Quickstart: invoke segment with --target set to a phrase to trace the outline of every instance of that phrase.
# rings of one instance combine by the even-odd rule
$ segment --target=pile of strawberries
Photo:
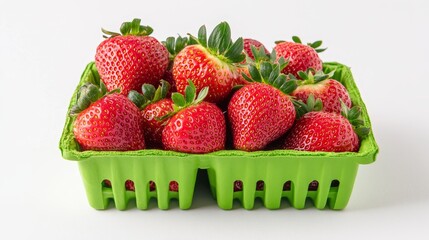
[[[293,41],[278,41],[271,53],[257,40],[239,38],[233,42],[229,23],[223,22],[216,26],[209,36],[204,25],[199,30],[197,36],[168,38],[162,43],[150,35],[153,30],[148,26],[141,26],[139,18],[123,23],[119,33],[102,30],[106,38],[97,48],[95,62],[99,77],[92,78],[79,89],[76,105],[72,107],[71,114],[75,116],[74,135],[82,150],[113,151],[124,151],[146,149],[160,149],[191,153],[206,153],[226,149],[253,151],[269,149],[288,149],[310,151],[358,151],[361,140],[370,130],[363,126],[359,106],[353,106],[347,90],[340,82],[332,78],[334,72],[326,73],[322,72],[322,62],[318,55],[322,41],[303,45],[298,37],[293,37]]]

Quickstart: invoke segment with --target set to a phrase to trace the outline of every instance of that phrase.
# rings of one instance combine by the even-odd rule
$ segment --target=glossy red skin
[[[110,94],[96,101],[78,115],[75,121],[73,130],[76,139],[83,150],[113,151],[122,151],[144,149],[145,143],[143,133],[141,126],[141,121],[140,110],[129,100],[124,95],[116,94]]]
[[[225,148],[226,134],[226,125],[224,116],[221,110],[214,104],[206,102],[202,102],[196,105],[188,107],[180,111],[173,116],[165,127],[162,134],[162,141],[166,150],[170,150],[189,153],[207,153],[224,149]]]
[[[244,45],[244,53],[245,53],[252,59],[254,59],[254,56],[251,50],[251,46],[255,46],[258,50],[262,46],[266,54],[269,54],[269,52],[262,43],[256,40],[248,38],[244,38],[246,39],[243,39]]]
[[[359,148],[359,140],[357,135],[354,131],[352,126],[346,118],[339,114],[326,112],[309,112],[296,121],[296,123],[288,133],[285,139],[283,146],[284,149],[291,149],[305,151],[343,152],[357,152]]]
[[[290,94],[298,100],[301,100],[306,103],[308,98],[310,94],[314,95],[315,99],[319,98],[323,102],[323,107],[322,111],[329,112],[341,113],[341,104],[340,100],[342,100],[349,109],[352,105],[351,99],[346,88],[339,82],[333,79],[328,79],[315,84],[304,85],[298,86],[296,90]]]
[[[152,37],[148,36],[117,36],[104,40],[97,48],[95,59],[95,63],[101,78],[109,91],[113,90],[117,88],[121,88],[121,93],[126,95],[132,90],[141,91],[142,84],[147,83],[154,85],[158,84],[167,68],[169,59],[169,55],[167,50],[159,41]]]
[[[228,96],[232,89],[234,82],[238,75],[234,67],[221,61],[216,57],[212,55],[203,47],[199,45],[192,45],[186,47],[175,56],[173,67],[173,76],[176,83],[177,92],[184,94],[185,92],[185,88],[188,84],[188,79],[192,80],[195,85],[198,93],[203,88],[209,86],[209,92],[205,100],[206,102],[218,103]]]
[[[312,47],[302,44],[291,42],[283,42],[276,45],[274,49],[276,53],[277,60],[282,56],[285,60],[289,58],[289,63],[282,71],[282,73],[287,74],[292,73],[295,77],[299,78],[298,73],[300,70],[305,72],[308,68],[312,68],[318,71],[322,71],[322,62],[317,53]]]
[[[155,118],[159,118],[173,111],[173,103],[171,99],[162,99],[154,103],[147,105],[142,111],[142,125],[144,132],[145,142],[148,148],[154,148],[161,149],[163,148],[162,141],[162,132],[165,125],[163,125],[165,121],[159,121]]]
[[[254,83],[244,86],[233,95],[228,107],[228,115],[232,130],[234,148],[246,151],[254,151],[264,149],[268,144],[287,132],[294,122],[296,115],[294,106],[289,96],[283,93],[279,90],[267,84],[261,83]]]

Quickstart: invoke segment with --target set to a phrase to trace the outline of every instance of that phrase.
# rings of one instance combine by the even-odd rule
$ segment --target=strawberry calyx
[[[298,76],[303,80],[298,82],[298,85],[305,85],[312,84],[316,84],[327,79],[328,79],[332,78],[335,72],[335,70],[332,71],[328,73],[324,73],[323,71],[318,71],[316,72],[313,68],[309,68],[306,72],[302,71],[298,71]],[[287,76],[291,79],[297,79],[291,74],[290,74]]]
[[[297,81],[288,79],[286,75],[280,72],[288,65],[288,61],[281,57],[276,64],[272,61],[263,61],[258,64],[254,63],[250,63],[248,66],[250,77],[243,73],[243,78],[250,82],[256,82],[268,84],[278,89],[284,93],[288,95],[294,91],[297,87]]]
[[[106,30],[102,28],[101,30],[105,35],[102,36],[105,38],[109,38],[118,36],[122,35],[123,36],[130,36],[128,35],[137,36],[148,36],[153,32],[153,28],[149,27],[151,26],[146,26],[140,25],[141,21],[141,19],[136,18],[132,20],[134,21],[128,22],[123,22],[120,28],[120,33],[118,33]]]
[[[229,24],[226,22],[220,22],[213,30],[208,39],[205,25],[201,26],[198,32],[198,37],[188,34],[191,38],[190,42],[199,44],[208,50],[211,54],[216,56],[224,62],[229,63],[238,63],[242,62],[245,58],[245,54],[243,52],[244,46],[243,37],[238,38],[235,42],[232,41],[231,36],[231,30]]]
[[[253,54],[254,58],[255,59],[253,59],[246,54],[246,63],[253,63],[258,64],[264,61],[269,61],[273,59],[273,53],[274,55],[274,62],[276,54],[274,50],[271,54],[266,54],[264,46],[257,47],[253,45],[251,46],[250,46],[252,54]]]
[[[323,108],[323,104],[321,100],[322,99],[317,98],[316,100],[313,94],[310,94],[307,99],[306,103],[305,103],[301,100],[297,100],[293,99],[292,101],[295,107],[296,113],[296,117],[297,119],[301,117],[305,114],[309,112],[317,111],[321,111]]]
[[[168,37],[165,41],[162,41],[162,43],[167,49],[169,53],[169,57],[170,61],[174,60],[174,59],[179,52],[184,49],[187,45],[191,45],[191,43],[188,39],[187,37],[181,37],[180,34],[177,38],[170,36],[172,37]]]
[[[167,81],[163,80],[160,80],[160,85],[156,90],[153,85],[149,84],[143,84],[142,87],[142,94],[134,90],[131,90],[128,95],[128,99],[132,101],[137,107],[142,110],[143,109],[148,105],[156,102],[162,99],[166,98],[167,94],[170,89],[170,85]]]
[[[69,114],[73,116],[78,114],[87,108],[93,103],[105,96],[114,93],[119,93],[121,89],[115,89],[109,92],[108,92],[104,82],[100,80],[99,74],[95,70],[91,70],[86,76],[85,82],[79,89],[76,96],[76,104],[71,107]]]
[[[170,118],[176,114],[177,112],[190,106],[196,105],[202,102],[208,94],[209,88],[210,87],[204,87],[198,94],[197,96],[196,92],[196,88],[194,84],[191,80],[188,79],[188,84],[185,89],[185,93],[184,95],[180,93],[176,92],[172,93],[171,98],[173,102],[173,111],[172,111],[161,117],[156,120],[160,121],[164,121],[166,119]]]
[[[350,123],[352,125],[355,132],[359,137],[361,139],[365,137],[369,134],[370,130],[370,128],[364,126],[364,122],[361,117],[361,111],[362,113],[361,107],[357,106],[353,106],[353,107],[349,109],[344,102],[340,99],[341,105],[341,115],[345,117]]]
[[[314,49],[318,53],[325,51],[328,48],[318,48],[322,45],[323,41],[319,40],[316,41],[311,43],[307,43],[307,45]],[[301,40],[298,36],[292,36],[292,38],[293,42],[301,44],[303,44]],[[276,43],[274,44],[278,44],[286,41],[282,40],[279,40],[274,42]]]

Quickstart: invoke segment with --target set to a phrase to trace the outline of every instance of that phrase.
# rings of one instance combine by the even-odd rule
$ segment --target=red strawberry
[[[119,151],[136,150],[145,148],[143,132],[140,124],[141,118],[139,109],[123,95],[115,93],[105,95],[106,88],[102,82],[98,82],[99,87],[91,83],[86,83],[79,89],[77,103],[71,110],[72,115],[77,115],[73,129],[75,137],[80,146],[83,150],[114,151]]]
[[[320,71],[313,75],[311,68],[307,73],[299,72],[299,76],[304,80],[302,81],[297,81],[298,87],[290,94],[298,100],[303,100],[301,101],[306,102],[308,98],[311,94],[316,98],[320,99],[323,103],[323,111],[330,112],[340,113],[342,108],[341,105],[341,101],[344,102],[347,107],[350,108],[352,104],[351,99],[347,90],[339,81],[330,78],[333,76],[333,72],[326,74]]]
[[[191,153],[206,153],[224,149],[225,147],[226,125],[224,116],[221,110],[214,104],[202,101],[208,92],[208,88],[203,88],[195,100],[195,86],[190,80],[187,87],[185,96],[178,93],[173,93],[172,96],[175,111],[167,115],[167,117],[173,116],[169,120],[162,133],[162,141],[166,150],[170,150]]]
[[[289,149],[309,151],[342,152],[348,151],[355,152],[359,150],[359,138],[357,133],[362,137],[368,134],[369,129],[362,126],[363,122],[360,118],[361,109],[356,106],[349,110],[343,103],[342,105],[342,115],[336,113],[326,112],[311,112],[304,114],[301,118],[297,120],[295,124],[286,136],[283,146],[284,149]]]
[[[147,84],[143,84],[142,91],[143,95],[133,90],[129,93],[128,98],[133,102],[141,109],[142,117],[142,127],[144,130],[145,142],[148,148],[155,148],[162,149],[162,132],[164,128],[164,122],[158,119],[167,114],[173,110],[173,102],[169,99],[164,99],[169,91],[170,86],[168,82],[161,80],[161,84],[156,90],[153,85]]]
[[[292,74],[296,77],[299,77],[298,74],[299,71],[307,71],[307,69],[312,68],[318,71],[322,71],[322,62],[317,53],[324,51],[326,49],[317,49],[322,43],[322,41],[317,41],[313,43],[309,43],[308,45],[304,45],[298,37],[294,36],[293,38],[294,42],[276,41],[277,44],[274,49],[276,53],[278,59],[282,57],[289,60],[289,64],[282,72],[286,74]]]
[[[222,22],[214,29],[207,42],[206,30],[205,25],[201,27],[198,34],[198,39],[192,36],[190,37],[198,44],[185,47],[175,58],[173,66],[173,74],[178,92],[183,94],[188,83],[188,79],[193,81],[198,92],[205,87],[210,87],[210,92],[205,101],[217,103],[226,98],[233,88],[234,82],[238,75],[235,69],[234,63],[239,63],[244,60],[245,56],[243,53],[243,41],[241,37],[234,43],[232,42],[230,28],[226,22]]]
[[[177,91],[176,84],[173,76],[173,72],[172,72],[174,60],[178,53],[189,44],[190,44],[187,37],[183,37],[179,36],[176,40],[174,37],[169,37],[164,41],[162,42],[164,46],[165,46],[169,53],[169,64],[167,69],[165,73],[164,74],[163,79],[167,81],[171,86],[168,96],[171,96],[171,93]]]
[[[111,37],[103,41],[97,48],[95,58],[95,62],[101,78],[106,85],[109,91],[114,89],[121,88],[121,93],[127,95],[130,90],[138,90],[143,83],[157,84],[162,77],[168,66],[168,52],[164,46],[154,38],[146,35],[152,34],[153,29],[147,26],[140,26],[140,19],[134,19],[133,22],[126,22],[121,25],[121,34],[102,30],[107,35],[111,35]]]
[[[286,94],[293,91],[296,86],[295,81],[286,81],[286,76],[279,71],[284,68],[286,64],[282,58],[277,65],[269,62],[261,62],[259,71],[254,64],[249,65],[249,71],[252,78],[247,80],[259,81],[244,86],[233,95],[228,107],[228,115],[232,130],[234,147],[241,150],[250,151],[262,150],[270,143],[285,133],[292,125],[295,120],[295,109],[290,97]]]
[[[248,38],[244,38],[246,39],[243,39],[244,45],[244,51],[246,55],[250,58],[254,60],[255,58],[254,53],[253,55],[251,47],[253,46],[258,49],[261,48],[262,48],[266,55],[267,55],[271,54],[269,52],[262,43],[256,40]]]

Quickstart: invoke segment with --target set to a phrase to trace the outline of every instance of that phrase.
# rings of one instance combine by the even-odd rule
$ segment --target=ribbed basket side
[[[186,209],[191,208],[194,191],[196,178],[198,170],[198,163],[195,159],[171,157],[147,156],[126,157],[126,158],[106,156],[79,161],[79,167],[89,203],[94,209],[106,209],[109,203],[109,199],[113,199],[115,206],[118,210],[125,210],[130,199],[135,199],[137,208],[142,210],[147,209],[151,198],[157,199],[158,209],[169,209],[171,199],[178,199],[180,209]],[[178,184],[178,192],[170,191],[169,186],[171,181],[176,181]],[[126,190],[125,183],[133,180],[135,191]],[[111,181],[111,187],[102,186],[105,179]],[[155,190],[151,190],[149,184],[152,180],[155,184]]]
[[[211,169],[208,169],[208,175],[212,193],[216,199],[219,207],[223,209],[232,209],[234,199],[238,199],[245,209],[254,209],[255,198],[261,198],[266,208],[271,209],[277,209],[281,207],[282,198],[286,198],[295,209],[304,209],[307,199],[311,199],[315,207],[319,209],[324,209],[327,205],[332,209],[342,209],[346,207],[352,191],[354,182],[358,168],[358,164],[352,159],[348,158],[344,159],[328,158],[313,159],[309,158],[298,158],[300,159],[271,157],[270,159],[252,158],[226,159],[218,159]],[[241,181],[243,186],[241,191],[234,191],[234,181]],[[257,181],[264,181],[263,189],[257,189]],[[313,185],[316,181],[316,187]]]

